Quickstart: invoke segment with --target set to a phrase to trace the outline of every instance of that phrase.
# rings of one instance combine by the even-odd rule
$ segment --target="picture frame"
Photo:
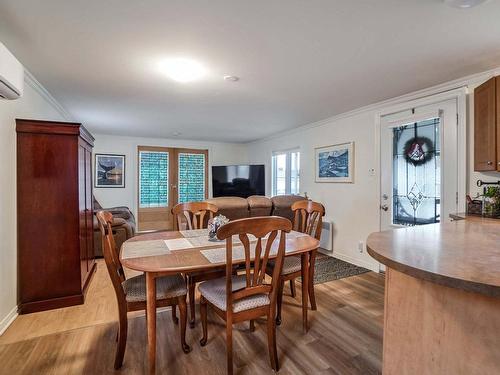
[[[125,188],[125,155],[115,154],[95,154],[95,158],[94,169],[95,169],[94,184],[95,188]]]
[[[315,148],[315,182],[326,182],[349,183],[354,183],[354,142],[348,142],[344,143]]]

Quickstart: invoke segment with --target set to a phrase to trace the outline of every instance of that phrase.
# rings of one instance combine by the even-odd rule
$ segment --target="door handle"
[[[387,204],[382,204],[384,205],[380,205],[380,209],[384,211],[388,211],[389,208]]]

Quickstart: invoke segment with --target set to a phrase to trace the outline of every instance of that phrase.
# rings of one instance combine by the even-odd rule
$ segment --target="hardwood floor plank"
[[[286,288],[283,306],[283,323],[277,330],[278,353],[282,375],[309,374],[381,374],[384,277],[373,272],[315,286],[318,311],[309,311],[310,329],[307,334],[303,334],[300,287],[294,300]],[[116,374],[113,368],[117,319],[115,298],[104,265],[100,262],[86,305],[71,308],[22,316],[8,330],[5,337],[0,337],[0,374],[48,374],[52,375],[85,374]],[[187,330],[187,341],[194,349],[187,355],[182,352],[177,326],[173,324],[169,311],[158,312],[157,373],[213,375],[226,373],[225,330],[221,320],[209,310],[209,342],[203,349],[198,343],[202,334],[200,325]],[[253,333],[248,330],[248,324],[235,325],[234,336],[234,368],[236,374],[272,374],[267,351],[266,320],[256,320],[256,329]],[[145,318],[141,314],[129,318],[129,333],[123,368],[118,373],[125,375],[147,374],[147,340]]]

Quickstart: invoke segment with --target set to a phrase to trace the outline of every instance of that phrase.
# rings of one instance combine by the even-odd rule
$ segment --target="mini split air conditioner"
[[[24,69],[22,65],[9,51],[0,41],[0,98],[12,100],[17,99],[23,95],[24,75]]]

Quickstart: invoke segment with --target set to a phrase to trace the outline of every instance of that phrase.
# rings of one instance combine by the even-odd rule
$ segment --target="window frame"
[[[293,148],[291,149],[281,150],[272,152],[272,162],[271,160],[272,168],[272,174],[271,178],[272,182],[272,195],[274,196],[278,195],[277,192],[277,155],[286,155],[285,178],[285,193],[280,195],[300,194],[300,178],[301,174],[300,161],[300,155],[301,153],[300,148]],[[298,171],[298,191],[293,193],[291,191],[292,186],[291,182],[292,178],[291,168],[292,164],[292,154],[298,153],[299,166]]]

